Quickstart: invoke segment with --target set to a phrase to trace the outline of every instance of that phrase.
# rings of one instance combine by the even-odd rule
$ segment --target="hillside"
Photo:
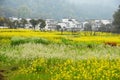
[[[95,1],[97,0],[92,0],[88,2],[88,0],[80,0],[82,1],[76,0],[45,0],[25,0],[0,0],[0,16],[10,17],[11,16],[24,17],[41,18],[52,18],[59,19],[69,17],[69,18],[86,19],[92,19],[90,18],[99,19],[108,19],[112,18],[112,16],[114,12],[117,8],[118,6],[118,2],[120,1],[110,0],[103,0]]]

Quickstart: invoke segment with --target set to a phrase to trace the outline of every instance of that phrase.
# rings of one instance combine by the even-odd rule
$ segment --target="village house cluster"
[[[104,25],[108,25],[112,25],[112,20],[103,20],[97,19],[99,20],[93,19],[81,21],[79,21],[75,19],[63,19],[58,21],[53,19],[45,19],[46,26],[45,26],[44,30],[52,30],[50,31],[58,30],[62,30],[60,29],[70,31],[74,29],[74,30],[81,31],[85,30],[85,28],[91,26],[92,31],[93,30],[96,30]],[[30,22],[31,19],[26,19],[27,21],[27,25],[26,23],[24,28],[29,29],[33,28],[32,27],[32,24]],[[15,20],[19,21],[23,18],[19,18],[11,17],[9,18],[11,21],[15,21]],[[40,26],[39,28],[40,24],[36,25],[35,28],[36,30],[40,30]],[[105,27],[107,26],[103,26]]]

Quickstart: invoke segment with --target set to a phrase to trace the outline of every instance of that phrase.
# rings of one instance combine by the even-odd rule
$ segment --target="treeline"
[[[41,24],[39,26],[41,30],[46,26],[45,20],[41,19],[32,19],[29,21],[25,20],[27,19],[22,18],[18,20],[11,20],[10,18],[0,17],[0,26],[5,26],[12,29],[21,28],[25,28],[26,26],[26,24],[31,24],[33,29],[35,29],[35,26],[39,24]]]
[[[24,28],[25,26],[26,23],[27,25],[27,20],[23,19],[19,20],[20,21],[16,20],[12,21],[11,19],[3,17],[0,17],[0,26],[5,26],[9,28],[15,28],[13,29],[20,28]]]

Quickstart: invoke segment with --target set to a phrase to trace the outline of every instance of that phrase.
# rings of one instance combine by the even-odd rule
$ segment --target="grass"
[[[60,44],[52,44],[46,45],[42,44],[30,43],[24,43],[26,44],[22,44],[13,46],[10,45],[6,47],[0,49],[0,53],[2,65],[5,69],[9,71],[8,73],[5,73],[8,77],[11,80],[21,80],[19,79],[28,80],[36,80],[34,79],[43,80],[49,80],[54,79],[52,80],[58,79],[56,80],[60,80],[63,78],[59,77],[57,79],[57,72],[59,71],[59,65],[61,65],[61,67],[64,67],[69,69],[69,66],[65,66],[62,64],[68,64],[63,62],[67,62],[65,61],[70,60],[76,61],[69,65],[72,66],[74,63],[74,68],[79,69],[79,67],[75,66],[76,65],[78,65],[78,61],[79,63],[80,61],[82,66],[84,64],[87,65],[87,62],[92,60],[94,58],[96,59],[90,64],[94,64],[97,60],[97,65],[98,67],[102,64],[103,64],[101,61],[104,60],[104,62],[109,63],[111,64],[106,68],[108,71],[111,70],[113,71],[117,69],[118,73],[113,73],[116,75],[120,74],[119,71],[120,70],[119,67],[120,51],[120,47],[116,47],[106,46],[102,44],[95,46],[91,48],[87,47],[84,43],[85,46],[82,45],[81,47],[76,46],[72,45]],[[85,78],[85,75],[82,75],[81,74],[82,78],[77,78],[81,80],[84,79],[89,79],[89,75],[88,77],[87,72],[84,73],[88,78]],[[32,64],[36,64],[37,67],[34,69],[37,69],[37,73],[33,71],[32,70],[33,68],[31,69]],[[33,62],[42,58],[45,59],[45,63],[44,61],[43,63],[39,61],[36,63]],[[71,80],[77,80],[74,78],[74,74],[70,73],[71,77],[72,76]],[[64,69],[61,69],[60,71],[63,71],[65,74],[67,76],[66,70],[64,71]],[[112,69],[108,67],[113,65],[112,64],[115,64],[112,66],[116,68],[114,68]],[[87,66],[83,66],[84,67],[80,67],[80,68],[84,68],[85,72]],[[59,72],[58,76],[62,76],[62,74],[63,73]],[[120,77],[118,75],[114,80],[116,80]],[[95,78],[96,79],[99,80],[97,74]],[[110,80],[113,80],[113,77],[109,77]],[[65,77],[63,79],[67,79],[69,80],[69,78]],[[91,66],[93,70],[94,65],[91,65]],[[49,74],[54,71],[54,73],[56,74]],[[58,70],[54,70],[55,66]],[[99,61],[100,60],[101,63],[99,64],[98,65]],[[94,78],[90,77],[91,79],[95,79]],[[102,71],[100,75],[102,76]],[[39,65],[42,63],[42,66]],[[50,72],[49,71],[50,69],[52,71]],[[107,78],[107,77],[103,79],[104,80]],[[76,74],[80,74],[79,72]],[[99,68],[94,69],[96,70]],[[111,71],[110,74],[112,74]],[[94,75],[90,75],[93,76],[95,76]],[[45,70],[46,70],[48,71],[44,71]],[[106,75],[105,73],[104,76]],[[111,62],[115,62],[113,63]],[[32,73],[30,72],[32,71]],[[74,72],[73,70],[72,72]],[[92,74],[92,72],[90,73]],[[109,61],[110,60],[112,61]],[[21,72],[22,71],[24,72]]]
[[[47,45],[41,44],[29,43],[25,43],[27,44],[23,44],[15,46],[10,46],[6,47],[6,50],[5,48],[1,49],[1,54],[10,58],[17,59],[30,59],[34,58],[33,59],[37,57],[44,57],[48,58],[55,57],[62,58],[60,57],[64,58],[63,57],[75,59],[81,59],[82,57],[86,58],[91,56],[92,57],[94,56],[99,58],[101,57],[99,56],[104,57],[109,54],[110,56],[111,54],[111,58],[116,58],[120,56],[120,51],[119,53],[120,47],[112,47],[103,45],[99,45],[95,46],[92,48],[87,47],[87,45],[77,46],[76,48],[76,46],[61,44],[51,44]],[[3,58],[2,60],[4,60]]]
[[[72,34],[68,32],[64,32],[61,36],[61,32],[43,32],[27,30],[12,30],[6,29],[8,30],[0,30],[1,34],[0,35],[0,70],[6,70],[1,74],[5,75],[5,79],[8,80],[101,80],[119,80],[120,78],[120,48],[119,46],[115,46],[105,45],[104,42],[109,41],[107,42],[111,41],[109,39],[118,44],[119,44],[120,35],[108,33],[100,33],[98,32],[96,36],[91,36],[90,37],[89,32],[85,32],[77,33],[76,35],[72,35]]]

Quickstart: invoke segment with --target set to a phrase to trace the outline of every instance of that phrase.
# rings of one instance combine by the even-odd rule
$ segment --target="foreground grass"
[[[2,46],[0,49],[0,59],[1,69],[6,69],[7,73],[5,74],[9,77],[6,77],[10,80],[37,80],[82,80],[86,80],[90,79],[97,80],[103,79],[104,80],[118,80],[120,77],[120,53],[120,47],[116,47],[106,46],[102,44],[96,45],[92,46],[94,47],[89,47],[84,44],[84,46],[79,46],[60,44],[48,44],[50,45],[31,43],[24,43],[26,44],[22,44],[13,46],[10,45],[6,46]]]
[[[51,44],[47,45],[41,44],[29,43],[25,43],[27,44],[22,44],[15,46],[8,46],[2,47],[0,53],[1,51],[1,55],[3,55],[7,57],[7,58],[21,60],[23,59],[24,60],[38,58],[44,57],[47,58],[63,58],[63,59],[65,58],[74,59],[76,60],[94,57],[99,58],[105,58],[109,55],[111,59],[115,59],[120,57],[120,47],[112,47],[108,45],[101,44],[97,45],[99,44],[92,46],[94,47],[88,47],[88,46],[84,44],[85,45],[75,46],[71,45],[59,44]],[[3,58],[2,60],[4,60]]]

